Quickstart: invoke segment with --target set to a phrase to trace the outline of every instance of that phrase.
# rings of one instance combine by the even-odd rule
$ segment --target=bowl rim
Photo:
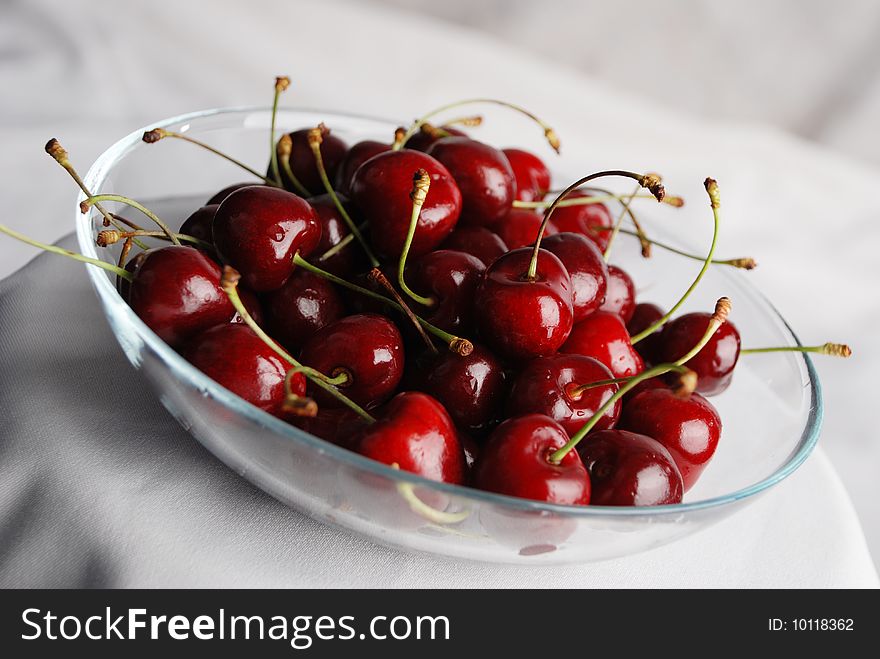
[[[807,353],[796,353],[804,362],[809,380],[811,401],[808,418],[797,445],[782,464],[766,478],[729,493],[695,501],[655,506],[570,506],[520,498],[460,485],[434,481],[410,472],[398,470],[312,435],[252,405],[225,388],[194,367],[153,332],[131,309],[121,297],[104,270],[92,264],[85,264],[94,288],[108,313],[113,313],[132,326],[143,343],[158,355],[175,374],[234,412],[288,440],[300,442],[347,465],[393,481],[403,481],[413,485],[435,489],[455,496],[526,512],[539,512],[583,518],[620,518],[668,516],[715,508],[742,500],[763,492],[782,481],[799,468],[815,448],[820,434],[824,412],[822,390],[814,364]],[[189,112],[153,122],[126,135],[107,148],[93,163],[84,178],[85,186],[97,195],[117,162],[142,144],[143,132],[156,128],[162,128],[216,116],[271,112],[271,106],[232,106]],[[78,204],[86,198],[80,191],[75,208],[75,223],[79,248],[87,257],[100,258],[94,239],[93,213],[81,214]],[[365,121],[392,127],[401,124],[387,119],[361,114],[306,108],[279,108],[279,114],[320,114],[329,119],[336,117]],[[768,298],[750,283],[745,281],[755,295],[763,300],[783,324],[797,347],[802,345],[792,328]]]

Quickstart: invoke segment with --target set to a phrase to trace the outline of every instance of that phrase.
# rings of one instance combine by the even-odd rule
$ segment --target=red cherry
[[[537,156],[527,151],[514,148],[503,149],[513,171],[516,185],[516,199],[522,201],[540,201],[551,187],[551,173],[542,160]]]
[[[615,378],[634,376],[644,370],[644,362],[630,342],[630,337],[622,320],[617,314],[604,311],[596,311],[574,326],[567,341],[559,348],[559,352],[579,354],[595,358],[610,369]]]
[[[722,429],[720,416],[714,406],[701,395],[694,393],[684,398],[677,397],[669,388],[656,388],[643,391],[626,402],[619,424],[619,428],[651,437],[665,447],[674,459],[683,479],[684,492],[692,487],[715,453]]]
[[[181,350],[184,358],[218,383],[250,403],[276,416],[283,416],[282,409],[285,397],[285,388],[284,384],[287,366],[250,328],[242,324],[226,324],[214,327],[196,336]],[[303,374],[294,374],[291,379],[291,392],[301,396],[305,394],[306,382]]]
[[[665,312],[657,305],[650,303],[637,303],[634,308],[633,314],[627,324],[627,329],[631,337],[652,326],[662,318]],[[643,339],[634,346],[647,364],[658,364],[656,356],[662,330],[657,330]]]
[[[192,236],[200,240],[213,244],[212,227],[213,219],[220,204],[209,204],[199,208],[190,215],[183,223],[180,228],[180,233]]]
[[[496,428],[481,451],[475,472],[475,483],[479,488],[511,496],[565,505],[586,505],[590,503],[591,484],[586,469],[575,451],[569,451],[559,464],[550,463],[549,455],[566,444],[569,438],[562,427],[550,418],[540,414],[530,414],[506,420]]]
[[[481,260],[486,267],[490,265],[499,257],[510,250],[498,234],[484,227],[474,226],[460,226],[455,229],[441,246],[444,249],[459,251],[476,257]]]
[[[339,387],[344,394],[363,407],[375,407],[389,398],[397,387],[403,375],[404,365],[403,341],[397,327],[386,317],[376,314],[356,314],[334,322],[317,331],[306,343],[301,353],[301,362],[332,378],[344,373],[348,374],[348,381]],[[335,407],[339,405],[338,400],[316,389],[314,395],[319,404]]]
[[[485,347],[476,344],[468,356],[460,356],[447,351],[438,356],[420,372],[421,389],[433,396],[443,404],[458,427],[470,433],[482,433],[500,420],[502,403],[506,389],[506,376],[501,362]]]
[[[557,354],[535,359],[528,363],[515,379],[507,404],[508,413],[512,415],[534,413],[546,415],[560,424],[569,435],[576,433],[619,388],[614,384],[578,390],[580,385],[614,378],[608,368],[595,359],[581,355]],[[620,414],[621,405],[619,401],[604,413],[596,425],[595,430],[613,428]]]
[[[462,199],[461,224],[482,225],[492,226],[505,218],[510,211],[515,195],[514,173],[504,153],[493,147],[465,137],[445,137],[434,142],[427,153],[443,164],[453,176],[460,190]]]
[[[433,158],[421,152],[406,150],[382,153],[365,162],[356,172],[352,184],[352,199],[370,225],[370,239],[377,252],[384,257],[395,258],[400,256],[407,235],[412,213],[410,194],[413,186],[413,175],[420,169],[427,171],[431,178],[430,190],[421,211],[410,253],[411,257],[427,253],[439,245],[454,229],[461,210],[461,194],[454,179],[445,167]]]
[[[221,271],[218,265],[199,250],[185,246],[168,246],[147,251],[141,260],[129,289],[129,303],[133,311],[161,338],[173,347],[179,346],[188,339],[214,326],[228,323],[236,312],[220,285]]]
[[[291,352],[297,353],[316,332],[325,326],[342,318],[345,314],[345,308],[341,297],[333,285],[329,281],[304,270],[297,270],[285,283],[282,287],[265,295],[265,299],[268,318],[267,327],[272,336]]]
[[[543,216],[531,210],[514,208],[503,221],[491,227],[511,250],[534,244],[543,220]],[[551,221],[545,229],[544,237],[556,234],[557,230]]]
[[[413,261],[406,269],[406,280],[410,288],[419,295],[432,298],[436,303],[430,307],[415,304],[416,311],[429,322],[448,332],[455,333],[472,327],[474,315],[474,298],[477,287],[486,268],[478,258],[462,252],[447,250],[439,250],[429,253]]]
[[[254,291],[262,292],[279,288],[293,272],[293,255],[298,252],[305,257],[314,250],[320,239],[320,225],[311,206],[303,199],[289,192],[266,186],[251,186],[234,191],[217,209],[213,224],[213,241],[222,258],[239,271],[245,284]]]
[[[727,389],[733,376],[733,372],[738,360],[741,345],[740,336],[735,326],[729,320],[720,326],[699,353],[684,364],[697,373],[698,378],[696,391],[706,396],[718,395]],[[701,312],[694,312],[679,317],[669,322],[662,330],[657,351],[658,362],[672,362],[687,354],[702,337],[707,329],[712,314]]]
[[[631,277],[622,269],[615,265],[609,265],[608,270],[608,284],[605,299],[600,308],[601,310],[616,313],[621,317],[625,324],[630,322],[635,309],[635,286]]]
[[[464,483],[466,468],[464,453],[452,421],[443,406],[431,396],[416,392],[404,392],[399,394],[383,408],[381,417],[364,431],[357,444],[357,451],[363,455],[388,465],[397,464],[400,469],[418,474],[432,480],[460,484]]]
[[[604,430],[591,435],[576,448],[590,476],[592,487],[592,501],[593,505],[618,506],[646,506],[681,503],[683,488],[681,475],[670,453],[658,442],[647,436],[621,430]]]
[[[467,137],[466,133],[456,128],[446,125],[440,127],[445,135],[441,134],[433,130],[427,130],[423,129],[413,135],[407,142],[405,146],[408,149],[425,152],[437,141],[445,136]]]
[[[310,129],[303,128],[289,134],[292,141],[289,162],[291,171],[296,178],[311,195],[317,195],[326,191],[319,174],[314,155],[310,146],[308,136]],[[325,170],[330,181],[335,179],[338,169],[348,150],[347,144],[324,128],[320,151]],[[287,175],[282,167],[280,171],[282,182],[286,190],[293,192],[298,192],[297,188]]]
[[[562,262],[571,277],[574,323],[579,322],[599,308],[606,296],[606,291],[609,280],[609,271],[602,254],[593,242],[581,234],[565,232],[544,237],[541,247],[555,254]]]
[[[351,191],[351,185],[356,171],[362,164],[374,156],[390,150],[390,144],[371,140],[364,140],[353,145],[346,153],[339,165],[335,181],[335,190],[338,194],[349,196]]]
[[[260,186],[264,185],[262,183],[250,182],[239,183],[233,184],[224,188],[213,195],[205,204],[205,206],[218,205],[234,192],[245,187]]]
[[[610,212],[603,203],[590,204],[556,207],[550,222],[558,232],[565,232],[569,231],[582,234],[594,241],[602,252],[608,247],[610,232],[595,228],[597,227],[612,228],[614,221]],[[565,199],[574,199],[580,197],[589,197],[593,195],[577,190],[568,195]]]
[[[532,248],[521,248],[512,251],[496,260],[487,270],[477,290],[475,305],[478,326],[483,337],[496,351],[509,358],[522,359],[552,354],[565,342],[572,328],[572,289],[571,280],[561,261],[552,253],[542,249],[538,253],[536,277],[532,282],[526,278],[533,252]]]
[[[256,295],[244,287],[238,286],[238,293],[242,303],[250,316],[258,326],[263,326],[264,322],[264,316],[262,304]],[[236,310],[230,322],[235,323],[244,323],[244,321]]]
[[[359,435],[366,423],[362,417],[347,407],[336,408],[320,406],[315,417],[304,417],[298,416],[287,419],[293,424],[308,433],[337,445],[342,446],[355,451]]]
[[[308,202],[312,207],[321,226],[321,237],[314,251],[315,256],[319,257],[346,238],[350,233],[347,225],[336,205],[329,194],[325,194],[309,198]],[[355,243],[351,243],[326,259],[318,259],[315,264],[324,270],[341,277],[347,278],[357,271],[366,268],[366,259],[360,246]],[[355,207],[343,194],[337,194],[338,199],[348,213],[357,223]]]

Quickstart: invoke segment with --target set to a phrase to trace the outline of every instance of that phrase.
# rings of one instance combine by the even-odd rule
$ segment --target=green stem
[[[623,201],[624,195],[608,194],[603,194],[586,197],[579,197],[566,199],[556,206],[562,208],[577,206],[598,204],[613,201]],[[515,200],[512,204],[513,208],[530,209],[534,210],[546,208],[552,204],[552,201],[525,201]],[[636,194],[634,198],[643,199],[655,199],[653,195],[649,194]]]
[[[168,235],[162,231],[134,230],[136,231],[119,232],[119,239],[128,239],[137,236],[154,238],[168,240]],[[187,234],[179,233],[176,232],[173,234],[179,241],[193,244],[203,249],[212,251],[216,248],[210,243]],[[98,232],[100,234],[105,232]]]
[[[352,291],[382,302],[405,314],[404,308],[392,299],[368,289],[349,282],[317,267],[305,260],[298,253],[293,257],[294,264],[306,270]],[[457,354],[468,355],[473,349],[473,344],[468,340],[449,333],[437,327],[417,315],[415,317],[425,330],[437,337],[448,345],[449,349]]]
[[[285,175],[290,181],[299,194],[304,198],[312,196],[311,194],[293,173],[290,163],[290,159],[292,146],[292,140],[289,135],[284,135],[279,143],[279,147],[281,148],[281,152],[279,156],[281,167]]]
[[[279,170],[277,150],[275,137],[276,133],[276,124],[277,112],[280,95],[289,85],[289,79],[286,77],[277,77],[275,83],[270,123],[270,170],[273,181],[280,187],[282,187],[282,183]]]
[[[622,203],[623,207],[615,222],[603,255],[605,262],[608,263],[612,247],[620,231],[624,219],[630,211],[630,205],[635,196],[642,187],[638,183],[632,193]]]
[[[841,357],[845,358],[851,356],[852,352],[848,345],[836,343],[827,343],[817,346],[785,346],[754,348],[744,348],[740,350],[740,354],[758,354],[782,352],[789,352],[812,353]]]
[[[717,183],[712,178],[707,178],[704,184],[710,199],[710,204],[713,214],[713,235],[709,251],[699,272],[692,283],[680,298],[667,313],[651,325],[631,338],[631,344],[635,344],[648,337],[668,322],[696,288],[711,265],[717,243],[720,223],[720,200]]]
[[[102,201],[111,201],[125,204],[145,215],[157,225],[173,244],[180,245],[179,241],[175,234],[166,223],[151,211],[137,201],[121,195],[111,194],[101,194],[89,197],[81,203],[81,209],[85,213],[90,205]]]
[[[339,243],[330,248],[316,260],[321,261],[328,259],[342,251],[346,247],[354,241],[354,234],[349,233],[349,234],[342,238]]]
[[[434,298],[422,296],[411,290],[405,281],[405,268],[407,259],[415,234],[422,208],[430,187],[430,177],[425,170],[421,169],[414,174],[414,186],[411,193],[412,205],[411,216],[407,234],[402,250],[398,265],[398,283],[402,291],[412,299],[423,306],[431,307],[437,303]]]
[[[129,281],[133,280],[133,274],[123,268],[98,259],[87,257],[79,253],[75,252],[53,245],[46,244],[30,238],[4,225],[0,224],[0,232],[24,243],[54,254],[62,255],[77,261],[97,266],[120,277]]]
[[[398,491],[401,496],[408,504],[411,510],[431,522],[442,525],[459,523],[465,520],[470,515],[470,511],[466,510],[454,513],[449,513],[435,509],[427,504],[419,498],[415,492],[414,486],[411,483],[401,482],[396,485]],[[389,466],[393,469],[400,470],[399,463],[393,463]]]
[[[334,386],[327,382],[331,379],[321,373],[319,378],[316,370],[304,366],[277,344],[253,319],[242,302],[237,290],[237,273],[227,266],[224,270],[221,286],[244,323],[271,349],[280,357],[296,368],[300,369],[313,383],[327,392],[370,423],[376,420],[360,406],[342,393]]]
[[[593,428],[608,410],[612,408],[624,395],[630,391],[642,381],[673,371],[684,372],[688,370],[683,365],[701,351],[725,320],[729,309],[729,300],[722,298],[718,303],[715,314],[711,318],[706,330],[698,343],[687,353],[675,362],[662,364],[656,366],[628,379],[626,383],[618,389],[570,439],[565,445],[550,455],[548,459],[551,463],[558,464]]]

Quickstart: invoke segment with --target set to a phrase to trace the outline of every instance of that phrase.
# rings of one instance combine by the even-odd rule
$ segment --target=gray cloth
[[[747,509],[700,534],[645,554],[596,564],[554,568],[510,567],[451,560],[391,550],[311,521],[259,491],[219,462],[178,426],[120,352],[90,288],[83,265],[44,254],[0,284],[0,574],[0,586],[32,587],[273,586],[350,587],[485,587],[792,586],[877,587],[878,580],[850,501],[826,458],[818,452],[794,476]],[[75,247],[69,237],[63,246]]]

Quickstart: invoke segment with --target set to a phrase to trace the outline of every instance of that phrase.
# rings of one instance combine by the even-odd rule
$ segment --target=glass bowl
[[[817,442],[823,412],[818,377],[807,354],[783,353],[741,359],[730,389],[713,400],[725,424],[718,452],[700,480],[681,504],[646,508],[574,507],[544,504],[432,481],[382,465],[308,434],[248,404],[195,369],[151,331],[118,295],[112,278],[101,268],[86,266],[113,332],[133,366],[148,378],[166,409],[213,454],[255,485],[311,518],[358,533],[376,542],[404,549],[484,561],[536,564],[554,564],[602,560],[642,551],[677,540],[728,516],[783,480],[803,463]],[[196,147],[171,138],[150,146],[141,142],[142,128],[121,139],[98,158],[84,179],[93,192],[117,192],[143,201],[174,227],[222,186],[248,179],[240,170]],[[712,309],[715,298],[727,294],[734,302],[733,318],[748,345],[798,345],[798,340],[785,321],[739,270],[718,266],[711,269],[686,309]],[[260,170],[265,166],[268,150],[269,111],[261,108],[233,108],[188,114],[148,125],[186,132],[230,153]],[[624,265],[655,302],[675,300],[700,265],[656,249],[654,258],[643,261],[631,245],[618,250]],[[389,139],[398,123],[328,111],[282,111],[278,117],[278,131],[325,124],[350,144],[360,139]],[[98,214],[82,215],[75,209],[79,248],[88,256],[116,262],[117,251],[96,248],[95,235],[101,227]],[[693,204],[678,213],[706,212],[702,204]],[[557,181],[566,182],[580,174],[562,172]],[[426,505],[451,514],[438,516],[424,510]],[[671,242],[680,242],[651,227],[652,232]]]

